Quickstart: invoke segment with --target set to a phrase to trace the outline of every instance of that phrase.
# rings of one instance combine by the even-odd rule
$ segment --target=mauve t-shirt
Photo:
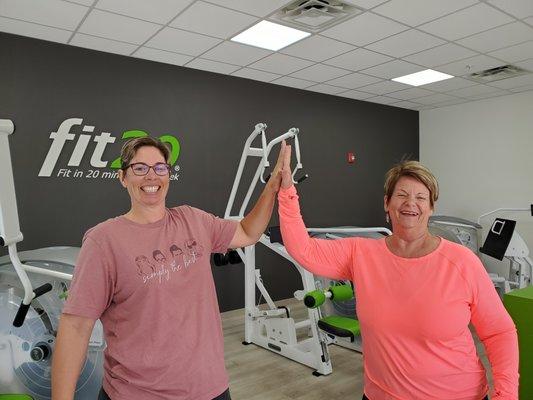
[[[210,253],[226,251],[237,229],[237,222],[221,219],[188,205],[167,209],[163,219],[154,223],[142,224],[135,223],[122,216],[107,220],[86,232],[63,313],[102,320],[107,345],[104,364],[105,370],[103,387],[113,400],[149,399],[169,399],[206,400],[217,396],[229,386],[224,363],[223,340],[219,310],[210,262]]]

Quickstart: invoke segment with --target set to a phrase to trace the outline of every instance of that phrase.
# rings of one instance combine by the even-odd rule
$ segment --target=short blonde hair
[[[408,176],[417,180],[424,184],[429,191],[430,195],[430,204],[432,208],[439,197],[439,189],[437,180],[427,167],[423,166],[420,162],[409,160],[407,161],[403,161],[392,167],[385,175],[384,192],[388,199],[390,199],[394,191],[396,184],[401,177]]]
[[[143,137],[133,138],[124,143],[121,152],[121,169],[126,170],[129,166],[131,162],[139,148],[146,146],[153,147],[157,148],[161,153],[165,160],[165,162],[168,162],[170,157],[170,149],[162,142],[158,139],[147,136]]]

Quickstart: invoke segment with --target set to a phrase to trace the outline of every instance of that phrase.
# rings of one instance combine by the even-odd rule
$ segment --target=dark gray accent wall
[[[67,118],[82,118],[84,124],[96,126],[94,133],[108,132],[118,140],[107,147],[103,159],[111,161],[120,153],[122,131],[133,129],[145,130],[156,136],[168,133],[177,137],[181,142],[180,179],[171,184],[166,205],[190,204],[222,216],[245,141],[257,122],[268,123],[267,135],[272,138],[293,127],[299,127],[303,163],[310,178],[299,187],[303,212],[307,226],[336,226],[341,225],[380,226],[384,225],[383,202],[383,176],[387,169],[406,155],[418,160],[419,138],[418,112],[180,67],[0,33],[0,118],[10,118],[16,123],[16,132],[10,139],[21,228],[25,238],[18,246],[22,250],[55,245],[79,246],[84,231],[101,221],[128,211],[129,197],[117,181],[109,179],[68,179],[54,176],[58,169],[67,165],[76,142],[71,140],[65,144],[52,177],[45,178],[37,176],[51,144],[50,134]],[[294,290],[299,289],[299,276],[284,260],[263,248],[258,250],[257,265],[261,267],[265,282],[275,299],[291,297]],[[228,310],[243,307],[243,264],[213,268],[221,309]],[[96,143],[91,142],[79,168],[86,171],[91,168],[89,159]],[[357,161],[352,166],[345,161],[348,150],[356,153]]]

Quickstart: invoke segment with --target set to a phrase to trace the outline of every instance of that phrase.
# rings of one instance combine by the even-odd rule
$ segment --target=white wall
[[[533,202],[533,91],[516,94],[424,111],[420,112],[420,158],[422,163],[429,167],[438,179],[441,192],[435,214],[451,215],[474,221],[484,212],[503,207],[529,207]],[[530,213],[502,213],[500,217],[518,220],[517,229],[524,238],[533,253],[533,218]],[[483,259],[489,271],[502,273],[507,270],[507,264]],[[484,234],[494,219],[495,215],[484,223]]]

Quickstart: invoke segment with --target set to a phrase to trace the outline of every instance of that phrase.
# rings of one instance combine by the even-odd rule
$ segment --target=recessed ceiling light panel
[[[237,42],[270,50],[277,51],[306,37],[310,36],[310,33],[267,21],[262,21],[231,39],[231,40]]]
[[[419,86],[440,81],[448,79],[455,77],[454,76],[433,70],[429,69],[392,79],[394,81],[414,86]]]

